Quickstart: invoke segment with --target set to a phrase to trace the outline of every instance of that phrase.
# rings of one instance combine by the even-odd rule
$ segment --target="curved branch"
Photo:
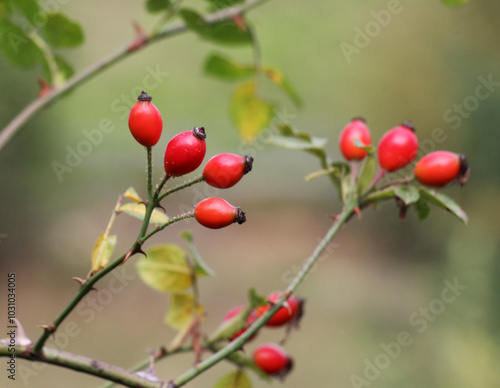
[[[47,347],[43,347],[42,355],[35,357],[31,346],[16,346],[15,357],[59,366],[102,378],[115,383],[124,385],[128,387],[159,388],[166,386],[160,381],[153,381],[145,378],[139,375],[135,372],[128,371],[122,368],[93,359],[79,355],[56,349]],[[0,344],[0,356],[11,356],[7,346]]]
[[[128,44],[118,49],[76,74],[65,83],[59,87],[52,89],[48,94],[43,97],[39,97],[23,109],[3,130],[0,134],[0,151],[25,124],[43,109],[59,99],[66,93],[87,81],[104,70],[136,52],[141,48],[153,43],[178,34],[189,31],[188,27],[184,22],[180,22],[166,28],[155,35],[143,38],[137,48],[132,44]],[[206,15],[205,17],[207,24],[214,24],[221,21],[230,20],[241,13],[269,0],[248,0],[247,2],[238,7],[222,10]]]

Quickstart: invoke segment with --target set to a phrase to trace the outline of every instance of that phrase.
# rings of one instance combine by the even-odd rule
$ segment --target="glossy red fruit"
[[[390,130],[385,133],[380,140],[378,146],[378,157],[380,166],[386,171],[391,172],[400,169],[413,161],[417,154],[418,150],[418,140],[413,127],[410,123],[405,123]]]
[[[419,160],[414,169],[414,173],[419,182],[428,186],[441,187],[457,179],[460,185],[462,185],[466,183],[468,175],[468,164],[465,156],[447,151],[435,151],[426,155]]]
[[[245,213],[239,208],[233,206],[223,199],[212,197],[203,200],[197,204],[194,211],[194,215],[197,221],[204,226],[213,229],[219,229],[235,223],[241,224],[246,221]]]
[[[364,119],[360,118],[355,118],[341,131],[339,139],[339,147],[345,159],[350,160],[362,160],[367,154],[366,150],[355,145],[354,140],[357,139],[364,145],[368,147],[371,143],[371,135]]]
[[[154,146],[159,140],[161,136],[163,123],[160,112],[152,102],[152,97],[148,96],[146,92],[143,91],[138,97],[136,102],[130,112],[128,122],[129,128],[134,138],[142,145],[148,147]]]
[[[292,369],[293,364],[292,360],[283,348],[273,343],[264,343],[256,348],[253,353],[253,360],[257,367],[258,367],[268,375],[275,375],[283,377]]]
[[[223,153],[214,156],[207,162],[204,168],[203,173],[204,180],[211,186],[219,188],[229,188],[233,186],[247,173],[251,171],[253,162],[253,158],[248,156],[243,156],[227,153]]]
[[[293,295],[288,298],[288,299],[283,305],[271,318],[265,325],[267,326],[274,327],[282,326],[300,317],[302,313],[302,307],[303,301],[299,298]],[[257,314],[259,317],[269,310],[274,303],[278,301],[282,294],[281,292],[276,292],[268,295],[267,299],[271,304],[257,307]]]
[[[167,175],[173,177],[185,175],[197,169],[201,164],[206,152],[206,145],[205,140],[206,136],[204,127],[196,127],[191,131],[187,131],[180,133],[173,137],[167,145],[164,157],[164,167]]]
[[[246,319],[243,325],[244,326],[235,333],[228,339],[231,341],[235,339],[245,332],[250,325],[258,318],[255,312],[251,312]],[[222,324],[223,323],[227,322],[242,312],[245,308],[245,306],[241,305],[233,308],[228,311],[222,320]],[[257,333],[256,333],[250,337],[248,341],[252,340],[256,337]]]

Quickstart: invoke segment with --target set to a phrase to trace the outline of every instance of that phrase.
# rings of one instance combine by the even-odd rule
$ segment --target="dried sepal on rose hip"
[[[240,181],[243,176],[252,170],[253,162],[253,158],[249,156],[241,156],[229,153],[223,153],[214,156],[207,162],[204,168],[203,173],[204,180],[211,186],[218,188],[230,188]]]
[[[161,136],[163,123],[160,112],[152,102],[152,97],[145,92],[143,90],[142,93],[138,96],[137,101],[133,106],[129,114],[128,125],[131,133],[137,142],[146,147],[151,147],[157,144]]]
[[[427,186],[440,187],[444,186],[456,180],[461,187],[468,181],[469,169],[467,158],[463,155],[447,151],[435,151],[426,155],[419,160],[415,166],[414,170],[414,174],[419,182]]]
[[[351,122],[346,126],[342,130],[339,137],[339,147],[345,159],[349,161],[354,160],[361,160],[365,158],[367,154],[366,150],[355,145],[355,139],[356,139],[365,146],[371,146],[371,137],[370,132],[365,120],[359,117],[351,120]]]
[[[234,223],[243,224],[246,220],[245,213],[238,207],[232,205],[223,199],[214,197],[211,197],[203,200],[196,205],[194,212],[195,219],[202,225],[208,228],[215,229],[219,229],[230,225]]]
[[[253,360],[256,366],[269,375],[278,377],[282,379],[286,377],[293,367],[293,361],[283,348],[276,344],[272,343],[264,343],[256,348],[253,353]]]
[[[407,165],[413,161],[417,154],[418,150],[418,140],[413,125],[407,122],[389,130],[383,135],[378,144],[377,151],[379,164],[385,171],[390,172],[395,171]]]
[[[164,166],[166,175],[172,177],[182,176],[196,170],[201,164],[204,158],[206,151],[206,143],[205,141],[206,135],[204,127],[196,127],[191,131],[181,132],[172,138],[167,145],[164,156]]]

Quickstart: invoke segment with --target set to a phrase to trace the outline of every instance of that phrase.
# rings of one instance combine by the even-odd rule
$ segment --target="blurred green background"
[[[374,28],[375,13],[388,9],[387,1],[349,2],[274,0],[251,12],[250,19],[258,31],[264,63],[279,67],[290,77],[306,104],[299,110],[282,94],[263,82],[261,93],[293,117],[289,121],[297,128],[329,139],[328,152],[338,159],[337,139],[341,129],[354,115],[366,117],[375,142],[388,129],[408,119],[414,123],[422,146],[467,154],[471,167],[471,178],[465,188],[444,188],[471,216],[468,226],[437,208],[423,224],[411,213],[402,226],[393,203],[384,203],[378,211],[366,210],[361,221],[352,220],[298,291],[307,301],[305,319],[285,346],[297,365],[286,381],[271,384],[292,387],[497,387],[500,380],[500,320],[499,209],[500,45],[499,33],[500,1],[474,1],[453,9],[436,0],[423,2],[401,1],[397,13],[370,38],[366,46],[346,59],[340,45],[354,45],[358,29]],[[188,33],[148,47],[91,80],[34,118],[0,154],[0,266],[3,274],[17,272],[18,316],[32,340],[41,333],[37,325],[50,323],[77,290],[71,276],[87,276],[93,244],[106,225],[117,198],[130,186],[145,194],[145,152],[130,136],[126,121],[129,105],[120,102],[123,95],[134,99],[152,68],[165,73],[156,86],[147,90],[164,117],[164,134],[154,152],[159,179],[164,146],[175,133],[200,125],[207,127],[207,158],[217,153],[250,150],[255,156],[254,170],[236,187],[218,194],[201,185],[177,194],[165,204],[168,215],[175,215],[182,204],[190,206],[204,197],[217,194],[246,210],[248,223],[217,231],[204,229],[193,221],[173,226],[147,243],[181,243],[180,230],[191,229],[199,250],[218,276],[200,281],[202,301],[208,312],[203,328],[209,334],[229,308],[245,302],[248,288],[255,286],[262,294],[285,288],[292,274],[317,244],[341,205],[326,178],[306,183],[302,177],[320,167],[311,155],[280,149],[258,140],[254,145],[242,145],[228,115],[228,99],[235,85],[207,78],[201,70],[205,56],[214,50],[244,61],[252,61],[250,48],[219,48]],[[103,279],[97,292],[70,316],[51,345],[127,368],[146,357],[146,350],[169,342],[175,333],[161,322],[168,305],[168,298],[148,288],[138,279],[133,259],[119,269],[119,280]],[[116,0],[104,2],[59,2],[62,11],[84,24],[86,45],[63,53],[78,71],[133,39],[133,20],[148,28],[157,20],[143,11],[143,2]],[[37,71],[17,71],[0,58],[0,126],[5,126],[38,93]],[[59,368],[36,366],[19,360],[15,386],[50,387],[92,387],[101,384],[98,379]],[[69,147],[74,149],[105,118],[115,125],[75,168],[58,179],[52,167],[54,161],[64,164]],[[117,253],[125,251],[136,235],[140,222],[122,215],[113,230],[118,234]],[[189,355],[160,362],[157,366],[158,375],[167,382],[190,366],[193,360]],[[230,366],[223,362],[187,386],[210,387]],[[268,329],[245,348],[248,355],[260,342],[281,340],[284,331]],[[492,79],[488,96],[474,97],[482,79]],[[255,388],[269,385],[252,375]],[[449,284],[460,284],[453,300]],[[406,334],[405,347],[393,343]]]

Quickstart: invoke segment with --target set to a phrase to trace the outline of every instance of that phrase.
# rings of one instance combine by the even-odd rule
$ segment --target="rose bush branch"
[[[140,39],[124,46],[112,52],[76,74],[64,83],[59,86],[52,88],[43,96],[39,97],[27,106],[15,117],[11,121],[0,133],[0,151],[24,125],[44,109],[58,100],[68,92],[80,86],[103,71],[115,65],[138,51],[138,49],[148,46],[153,43],[158,42],[176,35],[190,31],[188,25],[183,22],[179,22],[158,32],[155,32],[149,36],[141,36]],[[243,4],[229,9],[223,9],[205,16],[205,20],[208,25],[213,25],[219,22],[232,19],[236,16],[241,14],[254,8],[270,0],[249,0]]]

